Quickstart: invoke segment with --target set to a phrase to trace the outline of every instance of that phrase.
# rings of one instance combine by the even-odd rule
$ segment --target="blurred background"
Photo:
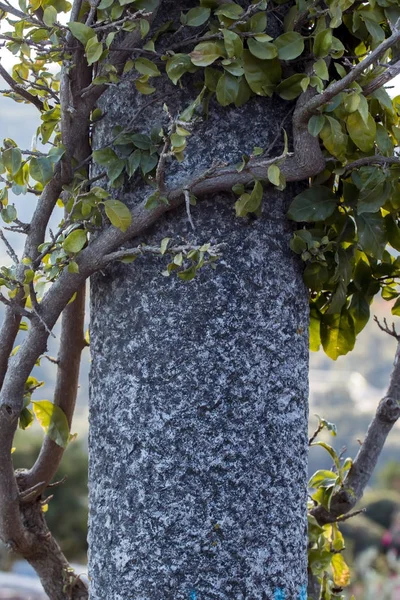
[[[344,455],[354,458],[378,403],[387,386],[395,352],[396,341],[380,330],[372,320],[359,337],[354,352],[333,362],[321,352],[310,355],[310,434],[316,427],[318,422],[315,413],[337,425],[337,437],[322,437]],[[361,503],[367,511],[343,523],[342,529],[347,542],[346,558],[353,566],[352,588],[357,600],[400,600],[400,562],[398,558],[400,550],[400,432],[397,424],[389,437],[373,477]],[[87,419],[89,352],[85,349],[83,358],[78,401],[72,432],[79,435],[68,447],[56,480],[66,477],[65,482],[51,491],[55,495],[49,504],[47,518],[51,529],[69,560],[76,564],[77,573],[83,573],[86,567],[87,475]],[[27,563],[14,556],[0,545],[0,600],[42,600],[46,598],[34,573]],[[36,108],[13,102],[0,96],[0,139],[11,137],[23,149],[30,149],[38,118]],[[15,442],[14,464],[16,468],[29,468],[36,458],[42,439],[42,431],[34,424],[29,430],[18,432]],[[55,375],[55,366],[43,359],[41,365],[35,369],[34,376],[46,384],[35,392],[35,399],[51,399]],[[331,467],[326,453],[320,448],[312,448],[310,454],[310,475],[318,469]],[[36,199],[29,196],[12,198],[22,219],[28,221]],[[380,299],[372,306],[372,313],[391,322],[390,304]],[[17,251],[21,246],[21,238],[9,234],[9,240]],[[49,341],[49,354],[56,357],[58,339]],[[8,264],[9,259],[0,246],[0,264]],[[0,305],[0,320],[3,311]]]

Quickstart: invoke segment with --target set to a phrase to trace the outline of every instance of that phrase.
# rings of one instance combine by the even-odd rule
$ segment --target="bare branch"
[[[374,320],[382,331],[393,337],[399,342],[400,342],[400,336],[396,331],[394,323],[392,323],[392,327],[390,328],[385,317],[383,320],[383,326],[380,322],[377,316],[375,314],[374,319]]]

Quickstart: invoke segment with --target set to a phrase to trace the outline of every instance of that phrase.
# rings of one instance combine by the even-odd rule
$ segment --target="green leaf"
[[[156,88],[147,83],[148,82],[141,79],[139,79],[135,81],[135,86],[138,92],[139,92],[144,95],[149,95],[155,92]]]
[[[335,553],[332,557],[331,565],[332,565],[333,577],[334,585],[342,587],[346,587],[350,582],[350,570],[343,557],[341,553]]]
[[[244,69],[242,65],[241,61],[233,59],[226,59],[222,61],[221,62],[221,63],[224,69],[229,73],[234,76],[239,77],[243,75],[244,73]]]
[[[273,185],[278,186],[280,185],[280,178],[281,172],[279,168],[276,164],[271,164],[273,165],[270,165],[267,172],[267,176],[269,180]]]
[[[75,261],[71,261],[68,265],[68,269],[67,267],[68,272],[73,273],[79,273],[79,267],[78,265]]]
[[[96,36],[95,32],[92,28],[87,26],[82,23],[76,22],[68,22],[68,27],[75,38],[79,40],[85,46],[91,38]]]
[[[340,314],[333,314],[323,315],[321,326],[321,341],[325,352],[331,359],[336,360],[340,356],[346,354],[354,348],[355,342],[355,330],[353,318],[344,306]]]
[[[361,98],[360,94],[356,92],[351,92],[353,93],[348,94],[345,99],[343,103],[344,108],[348,113],[352,113],[357,110],[360,104]]]
[[[296,98],[305,91],[303,83],[308,80],[309,81],[308,77],[302,74],[296,74],[284,80],[277,86],[276,91],[280,97],[286,100],[292,100]]]
[[[339,471],[341,467],[340,461],[336,451],[335,452],[334,448],[325,442],[321,441],[316,441],[312,443],[311,442],[310,447],[313,447],[318,446],[323,448],[328,452],[332,459],[335,465],[337,471]]]
[[[320,133],[321,138],[325,147],[331,155],[337,158],[341,161],[345,160],[348,138],[343,132],[339,121],[326,115],[325,118],[325,123]]]
[[[204,71],[205,81],[205,85],[207,89],[215,93],[219,78],[222,76],[222,72],[212,67],[207,67]]]
[[[121,159],[117,159],[114,161],[108,166],[107,171],[108,179],[109,177],[109,182],[112,184],[116,181],[121,174],[125,167],[125,160]]]
[[[216,96],[218,101],[222,106],[226,106],[230,104],[235,102],[239,89],[239,79],[233,76],[228,73],[224,73],[219,79],[217,84],[216,91]]]
[[[400,316],[400,298],[398,298],[392,307],[391,311],[394,316]]]
[[[52,178],[53,174],[53,165],[49,158],[45,157],[32,157],[29,164],[29,172],[31,177],[35,180],[44,185]]]
[[[140,164],[143,175],[145,175],[151,171],[157,165],[158,161],[159,158],[157,154],[152,154],[151,156],[148,152],[143,152],[141,156],[141,159]]]
[[[311,135],[315,137],[317,137],[321,131],[325,123],[325,116],[323,115],[313,115],[310,119],[308,123],[308,130]]]
[[[113,162],[119,158],[114,151],[110,148],[105,148],[103,149],[95,150],[93,153],[93,158],[96,163],[102,166],[109,166]]]
[[[279,60],[276,58],[268,61],[259,59],[251,54],[250,50],[244,50],[243,54],[245,78],[251,90],[256,94],[262,96],[271,96],[275,88],[275,86],[281,78],[281,66]]]
[[[338,478],[338,474],[332,471],[328,470],[317,470],[310,479],[308,483],[308,487],[313,488],[330,487],[336,484]]]
[[[119,229],[124,232],[128,229],[131,224],[132,220],[131,214],[127,206],[121,202],[117,200],[111,199],[113,200],[107,200],[104,202],[105,210],[107,216],[112,224]]]
[[[374,119],[369,113],[368,116],[367,123],[365,123],[359,112],[355,111],[349,115],[346,122],[347,130],[352,140],[361,151],[366,152],[371,150],[374,146],[376,131],[376,124]]]
[[[148,33],[150,29],[150,24],[148,20],[146,19],[140,19],[139,23],[140,25],[141,38],[144,39]]]
[[[387,128],[380,124],[381,123],[376,123],[376,143],[381,153],[385,156],[389,157],[393,155],[394,145],[392,140],[388,133]]]
[[[216,15],[221,15],[233,20],[237,20],[243,13],[243,8],[235,3],[227,3],[221,5],[215,12]]]
[[[34,421],[34,416],[32,412],[29,408],[25,407],[24,407],[21,412],[19,416],[19,420],[18,425],[20,429],[25,430],[31,426]]]
[[[47,6],[44,11],[43,14],[43,21],[48,27],[52,27],[55,22],[57,18],[57,9],[52,6]]]
[[[175,85],[184,73],[191,71],[192,67],[192,62],[189,55],[181,53],[176,54],[167,61],[166,67],[166,71],[168,76]]]
[[[319,350],[321,343],[320,328],[321,322],[320,317],[320,313],[315,308],[311,308],[310,313],[309,336],[309,343],[311,351],[316,352]]]
[[[101,56],[103,52],[103,46],[101,42],[99,42],[96,35],[95,35],[89,39],[85,47],[85,51],[87,60],[89,66],[93,64],[98,61]]]
[[[5,208],[1,210],[1,216],[4,222],[8,224],[14,221],[17,217],[17,212],[14,206],[10,204],[5,207]]]
[[[325,29],[316,34],[314,42],[313,53],[318,58],[325,57],[328,55],[332,45],[333,37],[332,29]]]
[[[241,39],[236,33],[232,31],[227,29],[223,29],[222,33],[224,38],[224,43],[228,58],[240,58],[243,53],[243,44]]]
[[[19,171],[22,162],[22,158],[21,151],[17,148],[12,147],[5,150],[2,154],[3,163],[8,172],[13,176]]]
[[[66,416],[62,409],[47,400],[32,401],[34,413],[40,425],[50,439],[51,439],[58,445],[63,448],[67,447],[69,440],[69,428]]]
[[[256,180],[251,194],[245,193],[235,202],[236,217],[245,217],[249,213],[253,213],[258,211],[261,205],[262,201],[263,193],[263,189],[262,184]]]
[[[321,58],[313,64],[315,65],[313,67],[315,72],[317,76],[324,80],[328,81],[329,79],[329,74],[326,62],[323,58]]]
[[[366,298],[364,293],[358,291],[353,294],[349,309],[349,313],[354,320],[355,330],[356,335],[361,332],[369,320],[370,316],[370,307],[369,303]]]
[[[193,265],[188,268],[184,270],[179,272],[178,275],[179,278],[184,281],[189,281],[193,279],[196,275],[196,273],[197,269],[195,265]]]
[[[291,60],[296,58],[301,55],[304,50],[304,40],[302,36],[298,33],[293,31],[293,32],[284,33],[274,40],[274,44],[278,50],[278,55],[279,59],[284,60]]]
[[[193,64],[200,67],[205,67],[210,65],[214,62],[219,58],[224,56],[224,49],[222,43],[212,42],[200,42],[189,55]]]
[[[326,187],[317,185],[307,189],[296,196],[289,207],[288,216],[290,219],[298,222],[316,222],[323,221],[333,214],[337,205],[337,199],[331,190]]]
[[[166,251],[171,238],[167,237],[161,241],[160,249],[161,255],[164,255]]]
[[[153,77],[160,76],[161,74],[157,66],[153,62],[146,58],[141,57],[135,60],[135,68],[139,73]]]
[[[357,203],[357,212],[359,215],[363,213],[375,213],[383,206],[390,195],[392,190],[392,186],[390,181],[385,180],[377,185],[364,188],[360,193],[359,199]]]
[[[129,177],[133,177],[132,176],[140,165],[141,157],[141,150],[138,149],[128,156],[126,170]]]
[[[275,58],[278,54],[278,50],[276,45],[270,42],[262,43],[254,39],[249,38],[247,42],[250,52],[256,57],[263,60],[267,60]]]
[[[388,240],[391,246],[398,251],[400,251],[400,230],[394,218],[390,213],[384,217],[386,231],[387,231]]]
[[[185,16],[185,24],[192,27],[196,27],[200,26],[206,22],[209,18],[211,13],[211,9],[206,7],[195,7],[190,10]]]
[[[387,235],[385,227],[385,222],[380,212],[375,213],[364,213],[355,217],[356,221],[358,236],[358,244],[365,253],[375,258],[380,259],[382,256],[387,240]]]
[[[87,242],[87,235],[85,231],[81,229],[78,229],[73,231],[67,236],[62,245],[64,250],[69,253],[76,253],[80,252]]]
[[[139,148],[143,150],[149,150],[151,146],[151,138],[147,135],[139,133],[136,133],[130,136],[130,138],[131,142],[138,148]]]

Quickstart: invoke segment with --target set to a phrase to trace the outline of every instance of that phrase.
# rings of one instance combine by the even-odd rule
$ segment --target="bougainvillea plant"
[[[400,250],[400,162],[395,152],[400,139],[400,97],[391,98],[385,87],[400,71],[400,8],[397,0],[268,0],[237,2],[206,0],[181,11],[180,23],[157,23],[158,0],[20,0],[18,4],[0,1],[1,41],[16,59],[10,74],[0,63],[0,74],[8,87],[1,93],[18,103],[30,103],[39,110],[40,122],[32,149],[25,149],[9,138],[2,140],[0,160],[1,237],[11,261],[0,268],[0,300],[5,306],[0,349],[1,410],[0,415],[0,536],[25,557],[37,556],[35,564],[47,586],[63,574],[62,594],[88,595],[84,584],[70,573],[67,563],[46,529],[38,500],[52,478],[69,439],[83,338],[84,284],[88,277],[114,261],[144,260],[147,253],[159,255],[162,273],[190,281],[201,267],[212,266],[224,250],[223,244],[178,245],[166,237],[156,246],[123,247],[168,211],[184,204],[190,221],[190,206],[207,193],[233,190],[237,219],[262,212],[263,189],[271,185],[282,191],[288,182],[302,181],[306,187],[292,200],[287,217],[298,224],[290,248],[304,260],[304,279],[310,291],[311,349],[320,347],[333,359],[350,351],[369,318],[371,301],[378,294],[394,303],[393,314],[400,314],[400,260],[393,250]],[[237,164],[214,166],[176,190],[168,187],[164,179],[167,163],[185,161],[185,149],[196,119],[205,114],[211,97],[224,107],[240,107],[253,97],[275,96],[287,101],[288,111],[281,137],[271,149],[256,147]],[[92,133],[103,114],[97,103],[109,87],[127,79],[151,103],[164,77],[180,88],[195,77],[199,90],[178,115],[171,115],[165,100],[165,125],[145,132],[139,128],[140,110],[125,128],[115,128],[111,143],[93,150]],[[340,556],[342,541],[335,525],[326,526],[331,504],[344,487],[349,465],[337,465],[332,486],[315,479],[310,483],[319,490],[330,489],[329,498],[321,492],[313,499],[322,510],[313,513],[312,548]],[[31,400],[32,393],[40,384],[30,373],[45,352],[48,336],[62,314],[62,331],[54,402]],[[32,470],[14,474],[10,457],[16,425],[26,429],[36,416],[47,434],[40,456]],[[146,201],[130,210],[118,197],[118,190],[130,178],[140,178],[149,190]],[[36,205],[28,223],[15,207],[13,196],[28,195]],[[21,255],[10,245],[6,230],[19,233],[25,241]],[[282,22],[279,36],[270,35],[268,22],[272,13]],[[60,207],[64,211],[55,230],[48,227],[50,220]],[[353,506],[358,492],[341,504],[344,513]],[[335,558],[336,580],[343,578],[341,558]],[[21,330],[24,339],[18,347],[15,340]],[[50,554],[56,557],[50,567],[47,559]],[[325,582],[324,599],[331,595]]]

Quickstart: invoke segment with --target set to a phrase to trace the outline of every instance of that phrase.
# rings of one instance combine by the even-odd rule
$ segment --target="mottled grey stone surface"
[[[306,600],[306,535],[308,320],[308,297],[301,278],[301,266],[289,249],[290,227],[284,216],[288,200],[295,194],[293,186],[284,192],[266,191],[262,218],[251,220],[235,218],[233,194],[203,200],[191,209],[197,231],[191,232],[184,209],[168,215],[140,240],[158,245],[165,235],[178,241],[226,243],[224,254],[215,271],[207,267],[192,283],[160,275],[168,259],[143,257],[130,265],[118,264],[92,279],[90,439],[90,550],[91,600]],[[275,98],[261,98],[237,110],[210,105],[210,120],[197,122],[184,163],[169,164],[166,181],[174,186],[218,161],[236,161],[256,145],[266,148],[275,136],[289,105]],[[98,126],[95,141],[98,146],[111,137],[111,124],[128,122],[138,105],[128,81],[102,104],[107,116]],[[195,96],[159,80],[157,87],[176,90],[167,102],[174,115]],[[136,180],[114,195],[132,204],[143,200],[143,187]],[[147,131],[150,125],[164,119],[160,104],[144,112],[138,130]]]
[[[287,600],[295,599],[306,574],[305,527],[307,428],[307,300],[297,264],[288,250],[288,229],[280,214],[281,201],[276,194],[268,199],[274,206],[271,215],[247,224],[232,215],[232,203],[225,200],[204,202],[193,213],[201,238],[227,242],[228,248],[216,271],[208,271],[189,284],[161,277],[162,264],[159,259],[144,259],[96,277],[92,282],[90,452],[90,561],[93,600],[189,600],[191,591],[196,590],[198,600],[231,599],[272,599],[275,588],[285,589]],[[176,229],[174,214],[163,226],[162,236]]]

